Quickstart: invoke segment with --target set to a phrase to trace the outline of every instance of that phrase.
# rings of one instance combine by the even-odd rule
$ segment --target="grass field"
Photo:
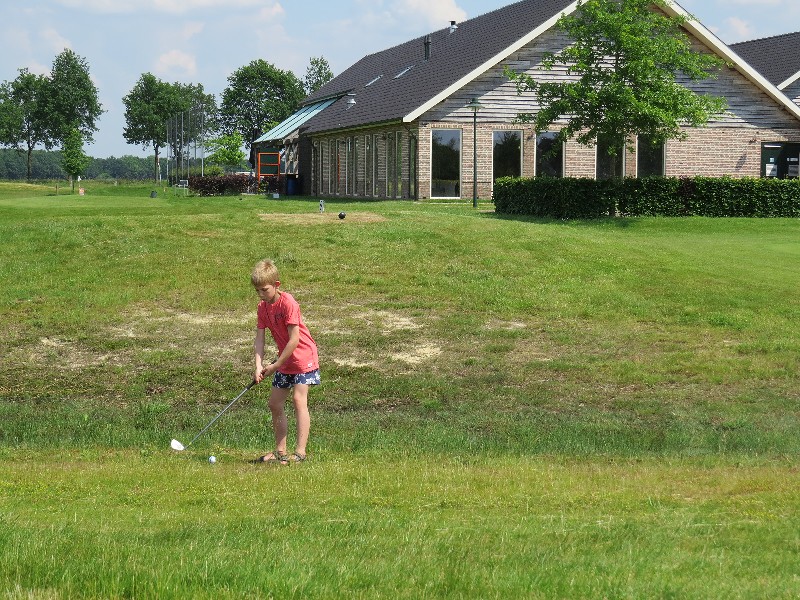
[[[800,596],[800,390],[797,385],[800,341],[800,222],[792,220],[635,219],[565,222],[502,218],[489,205],[329,201],[323,215],[312,200],[253,197],[187,198],[145,186],[101,186],[86,181],[86,196],[56,196],[52,187],[0,184],[0,560],[0,598],[795,598]],[[184,454],[168,449],[172,436],[187,442],[250,381],[256,297],[248,281],[251,266],[265,256],[277,260],[285,289],[297,297],[320,348],[324,384],[312,392],[310,462],[278,469],[247,463],[272,447],[266,386],[257,386]]]

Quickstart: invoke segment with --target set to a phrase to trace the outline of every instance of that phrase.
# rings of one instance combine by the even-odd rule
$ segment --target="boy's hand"
[[[254,378],[257,383],[259,383],[265,379],[266,377],[271,376],[277,371],[277,367],[275,365],[275,359],[270,364],[260,370],[257,370]]]

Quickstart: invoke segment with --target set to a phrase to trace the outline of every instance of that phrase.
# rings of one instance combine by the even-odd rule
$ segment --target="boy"
[[[281,284],[277,268],[271,260],[261,260],[253,269],[251,280],[260,299],[257,310],[257,327],[254,346],[255,354],[255,380],[259,383],[268,376],[273,376],[269,405],[271,413],[276,448],[254,462],[278,463],[285,465],[290,461],[301,462],[306,459],[306,449],[310,428],[310,417],[308,409],[308,396],[309,386],[320,384],[318,352],[316,344],[303,321],[299,305],[292,295],[279,289]],[[290,457],[286,451],[288,425],[284,405],[293,387],[293,402],[296,416],[297,434],[295,451]],[[271,364],[264,363],[265,329],[269,331],[280,352],[277,360]]]

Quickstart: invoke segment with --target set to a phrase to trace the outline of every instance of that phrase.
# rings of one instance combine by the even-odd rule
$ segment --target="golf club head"
[[[174,450],[178,451],[182,451],[185,449],[184,445],[179,442],[179,441],[175,439],[171,439],[170,447]]]

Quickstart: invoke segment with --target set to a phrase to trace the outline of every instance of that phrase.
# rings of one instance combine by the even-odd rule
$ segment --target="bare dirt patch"
[[[384,222],[388,220],[385,216],[369,212],[357,212],[347,213],[345,219],[338,219],[338,212],[320,212],[299,213],[267,213],[258,215],[262,220],[273,223],[296,225],[296,224],[305,225],[328,224],[339,223],[343,224],[350,223],[375,223]]]
[[[419,364],[427,360],[433,359],[440,355],[442,351],[440,347],[430,344],[423,344],[412,349],[406,352],[395,353],[390,355],[392,359],[407,363],[407,364],[414,365]]]
[[[124,361],[118,355],[110,353],[96,353],[82,347],[75,342],[54,338],[47,337],[40,339],[39,346],[28,349],[29,354],[27,363],[37,365],[53,365],[58,369],[75,370],[103,364],[121,365]]]

